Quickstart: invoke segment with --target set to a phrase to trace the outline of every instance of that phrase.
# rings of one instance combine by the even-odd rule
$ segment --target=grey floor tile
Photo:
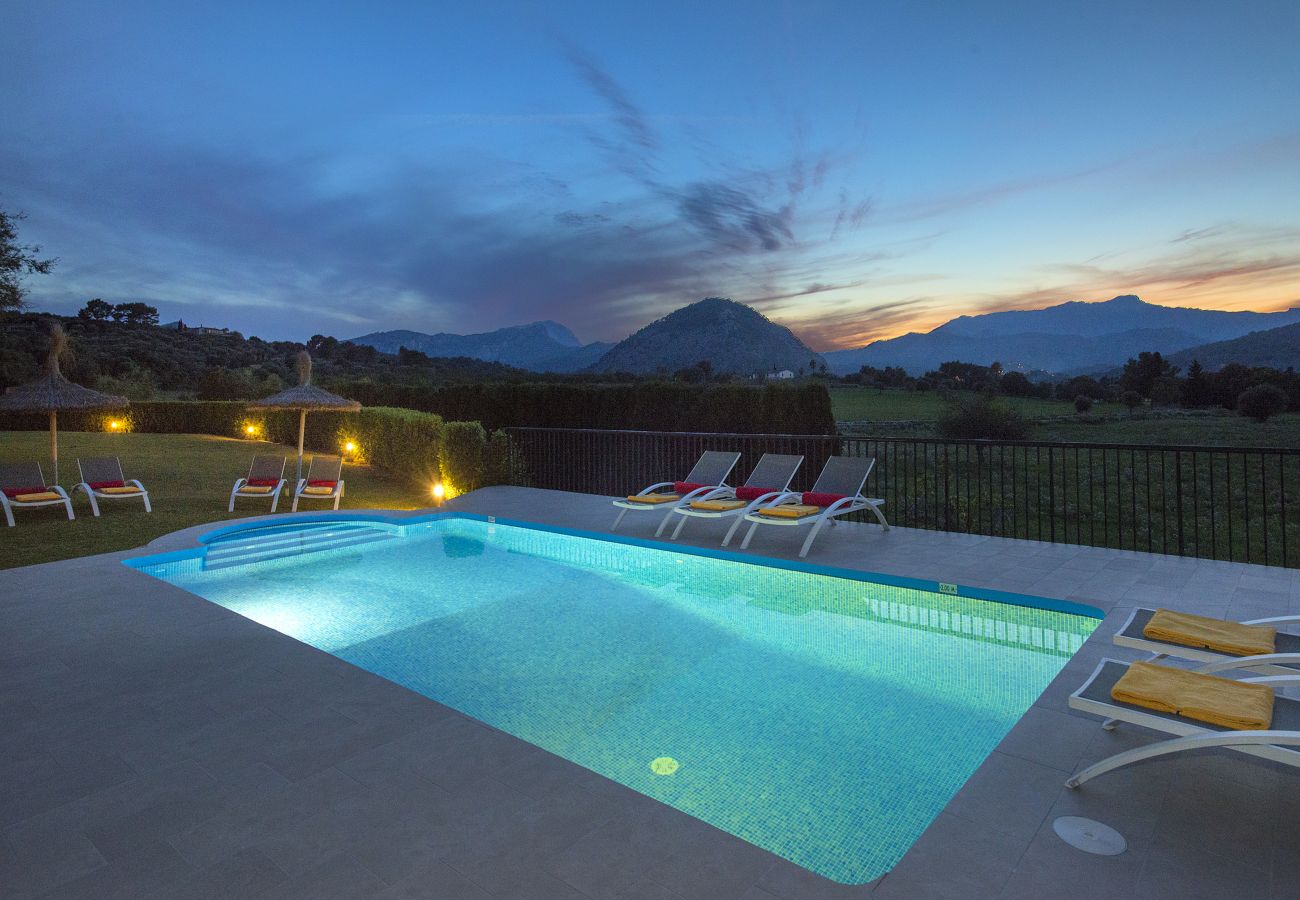
[[[998,751],[1070,773],[1099,726],[1084,719],[1045,706],[1033,706],[1026,712],[998,746]]]
[[[931,825],[895,868],[883,877],[872,896],[903,899],[913,897],[939,898],[996,897],[1010,876],[1029,842],[1029,837],[1009,834],[987,825],[977,825],[945,810]]]
[[[1064,900],[1118,900],[1137,896],[1137,883],[1146,860],[1146,851],[1131,848],[1118,856],[1103,856],[1086,853],[1069,846],[1057,836],[1048,821],[1031,843],[1005,885],[1001,896],[1007,900],[1038,900],[1043,897]]]
[[[1181,846],[1150,850],[1134,895],[1145,900],[1222,900],[1226,898],[1246,898],[1267,897],[1274,887],[1269,869],[1247,861]]]

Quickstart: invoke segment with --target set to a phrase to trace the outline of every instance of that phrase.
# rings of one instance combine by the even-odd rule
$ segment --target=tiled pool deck
[[[118,564],[138,550],[0,572],[0,897],[149,897],[674,898],[781,900],[812,898],[1300,897],[1300,772],[1224,750],[1131,767],[1070,791],[1062,785],[1071,770],[1157,737],[1132,726],[1104,733],[1097,720],[1068,710],[1065,700],[1103,656],[1134,658],[1109,640],[1133,605],[1160,605],[1235,619],[1300,612],[1300,572],[1032,542],[852,525],[824,533],[809,559],[817,563],[1081,601],[1107,610],[1108,618],[893,871],[871,885],[844,888],[639,794],[199,598]],[[448,503],[449,508],[603,532],[613,519],[607,498],[493,487]],[[1124,833],[1130,850],[1117,857],[1089,856],[1060,842],[1050,824],[1065,813],[1097,818]],[[790,559],[799,542],[784,529],[765,529],[750,552]],[[723,528],[709,522],[687,530],[683,542],[715,547]],[[162,538],[148,552],[189,547],[206,526]],[[620,532],[649,538],[658,516],[627,519]]]

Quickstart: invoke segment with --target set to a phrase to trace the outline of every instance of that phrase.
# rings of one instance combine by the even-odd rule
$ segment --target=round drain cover
[[[1057,835],[1069,845],[1085,852],[1100,855],[1120,855],[1127,849],[1127,843],[1124,837],[1114,829],[1100,822],[1087,818],[1072,816],[1062,816],[1054,820],[1053,827]]]

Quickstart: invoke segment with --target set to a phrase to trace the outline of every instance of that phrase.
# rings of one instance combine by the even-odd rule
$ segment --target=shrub
[[[1272,384],[1259,384],[1244,390],[1237,398],[1236,405],[1239,412],[1259,422],[1263,422],[1275,415],[1282,413],[1288,408],[1289,399],[1285,391]]]
[[[1074,407],[1077,413],[1082,415],[1087,413],[1092,409],[1094,402],[1090,396],[1080,394],[1074,398]]]
[[[1026,440],[1030,435],[1031,425],[1027,419],[1015,410],[983,394],[951,402],[940,416],[937,425],[938,437],[949,439]]]
[[[439,459],[443,479],[448,488],[449,495],[473,490],[482,485],[484,470],[484,452],[488,436],[479,422],[449,422],[444,427]]]
[[[1130,412],[1130,416],[1133,411],[1144,404],[1145,400],[1141,394],[1134,390],[1126,390],[1120,395],[1120,400]]]

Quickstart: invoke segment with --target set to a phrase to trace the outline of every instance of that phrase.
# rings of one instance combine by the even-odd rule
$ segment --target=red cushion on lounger
[[[89,482],[88,485],[92,490],[101,490],[107,488],[118,488],[126,486],[124,480],[111,480],[109,481]]]
[[[273,487],[279,484],[280,480],[278,479],[248,479],[246,483],[248,486],[267,487]]]
[[[699,484],[679,481],[674,483],[674,489],[680,496],[702,488],[708,487],[708,485]]]
[[[313,487],[327,487],[331,489],[337,486],[337,481],[331,480],[323,480],[317,479],[317,480],[308,480],[308,486]]]
[[[32,487],[4,488],[3,493],[8,497],[12,499],[20,495],[42,493],[51,489],[44,486],[34,486]]]
[[[735,489],[735,495],[737,499],[748,501],[754,501],[765,494],[775,492],[772,488],[742,486]]]
[[[840,500],[844,499],[844,495],[825,493],[804,492],[802,496],[802,504],[812,506],[827,507]]]

